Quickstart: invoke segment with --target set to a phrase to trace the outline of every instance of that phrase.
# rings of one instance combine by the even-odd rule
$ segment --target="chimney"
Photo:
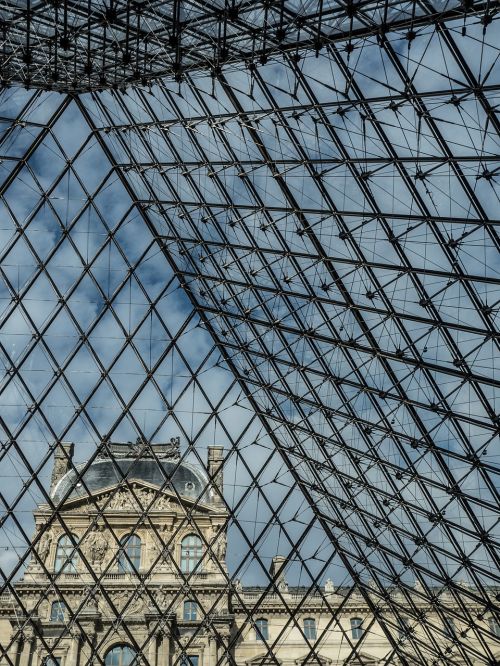
[[[284,593],[288,592],[288,587],[287,582],[285,576],[285,567],[287,562],[287,558],[283,556],[278,555],[278,556],[273,557],[270,568],[270,573],[271,577],[275,578],[275,585],[280,591]]]
[[[224,448],[221,446],[208,446],[208,472],[211,478],[212,478],[213,498],[214,503],[218,504],[222,504],[223,486],[223,469],[222,469],[224,454]]]
[[[281,579],[284,575],[284,569],[287,559],[286,557],[278,555],[272,558],[270,569],[270,573],[272,577],[277,576],[277,580]]]
[[[50,493],[52,493],[60,479],[65,475],[70,468],[74,450],[74,443],[61,442],[57,444],[54,453],[54,463],[52,473]]]

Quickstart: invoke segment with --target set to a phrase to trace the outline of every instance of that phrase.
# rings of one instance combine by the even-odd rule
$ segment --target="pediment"
[[[295,660],[296,666],[328,666],[332,664],[332,660],[320,654],[314,655],[314,656],[308,653],[302,657]]]
[[[122,484],[116,484],[92,493],[69,499],[63,504],[62,511],[74,511],[80,507],[84,507],[91,510],[96,506],[105,513],[124,512],[142,513],[146,508],[150,512],[177,512],[180,508],[179,498],[172,492],[159,490],[155,485],[140,481],[134,481],[128,485]],[[181,502],[186,505],[194,505],[194,500],[182,497]],[[196,508],[202,511],[208,511],[208,506],[199,503]]]
[[[246,661],[245,662],[246,666],[277,666],[277,664],[281,664],[282,662],[274,657],[274,658],[269,657],[269,655],[265,653],[254,657]]]
[[[366,654],[361,652],[349,659],[344,661],[344,666],[373,666],[379,663],[379,659],[371,655]]]

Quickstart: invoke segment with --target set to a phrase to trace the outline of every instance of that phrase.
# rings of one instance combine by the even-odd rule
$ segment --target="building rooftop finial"
[[[152,458],[178,460],[180,459],[180,436],[171,437],[169,443],[151,443],[141,436],[134,442],[129,441],[125,443],[111,442],[105,442],[97,458]]]

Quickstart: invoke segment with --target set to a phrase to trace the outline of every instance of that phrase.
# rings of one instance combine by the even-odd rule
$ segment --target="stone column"
[[[20,640],[17,635],[13,641],[11,646],[7,653],[10,660],[6,659],[2,659],[1,663],[4,664],[11,664],[11,663],[15,666],[17,663],[18,653],[19,655]]]
[[[221,643],[218,654],[219,660],[222,656],[220,663],[221,666],[229,666],[230,662],[229,658],[229,654],[227,651],[227,646],[229,645],[230,637],[230,631],[226,629],[221,629],[219,633],[221,637]]]
[[[148,648],[148,666],[157,666],[157,655],[158,639],[158,635],[159,634],[155,633],[151,636]]]
[[[215,636],[211,635],[208,637],[209,651],[208,649],[209,655],[209,666],[216,666],[218,657],[217,650],[217,640]]]
[[[209,474],[212,479],[213,497],[214,504],[222,504],[223,482],[223,470],[224,448],[220,446],[210,446],[208,449],[208,470]]]
[[[68,656],[68,664],[72,666],[78,666],[79,660],[79,652],[81,637],[79,631],[71,631],[71,639]]]
[[[158,658],[158,666],[169,666],[169,640],[168,636],[165,631],[161,631],[159,635]]]
[[[95,649],[97,633],[96,628],[94,622],[88,622],[81,623],[82,631],[82,636],[81,634],[83,648],[78,652],[83,652],[82,659],[82,663],[87,663],[90,653]]]
[[[33,647],[35,642],[35,638],[34,634],[31,630],[29,633],[25,631],[25,638],[23,642],[23,645],[19,662],[19,666],[30,666],[32,662],[32,655]]]
[[[39,666],[42,664],[45,657],[41,653],[40,648],[37,648],[34,652],[32,656],[31,666]]]

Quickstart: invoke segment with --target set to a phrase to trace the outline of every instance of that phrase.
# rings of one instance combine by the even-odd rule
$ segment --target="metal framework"
[[[4,1],[0,3],[3,46],[0,62],[0,75],[5,84],[15,82],[44,89],[83,91],[143,83],[169,75],[181,80],[188,71],[210,70],[216,77],[224,67],[265,64],[272,58],[289,52],[298,61],[302,52],[313,48],[317,54],[327,45],[347,42],[347,50],[354,49],[356,40],[375,36],[384,41],[387,32],[402,31],[408,41],[415,39],[419,29],[438,21],[451,21],[478,15],[486,27],[492,21],[496,11],[495,3],[472,0],[463,3],[456,0],[429,2],[376,0],[342,1],[322,0],[317,2],[252,0],[216,0],[209,2],[194,0],[141,0],[134,2],[123,0],[53,0],[46,2],[39,0]]]
[[[110,439],[158,441],[174,428],[190,445],[183,455],[198,458],[208,435],[226,447],[226,478],[232,478],[232,497],[226,496],[231,539],[245,544],[245,556],[232,558],[228,586],[256,567],[266,582],[254,607],[244,609],[253,624],[267,595],[276,593],[276,579],[265,573],[270,541],[279,537],[311,596],[331,571],[346,595],[361,594],[391,645],[386,664],[494,664],[500,639],[484,627],[484,616],[499,619],[499,305],[500,301],[498,176],[500,172],[498,103],[500,96],[498,3],[417,1],[147,2],[3,2],[1,184],[2,221],[0,354],[6,373],[0,388],[2,456],[10,481],[3,493],[2,537],[13,555],[2,563],[4,589],[15,595],[14,582],[31,554],[29,513],[37,500],[51,504],[55,521],[63,518],[47,494],[46,471],[57,441],[80,441],[80,458],[93,460]],[[452,618],[465,628],[443,648],[444,626],[433,626],[420,609],[423,600],[444,620]],[[364,663],[357,646],[346,633],[353,663]],[[412,619],[402,638],[393,617]],[[24,630],[36,628],[35,614],[25,610]],[[310,663],[319,663],[317,637],[310,645]],[[282,636],[266,644],[268,664]],[[290,609],[287,626],[296,626],[299,609]],[[329,609],[335,627],[343,607]],[[257,520],[255,507],[260,501],[265,517]],[[93,664],[99,647],[88,646]],[[138,575],[140,594],[149,594]],[[227,635],[217,638],[230,651]]]

